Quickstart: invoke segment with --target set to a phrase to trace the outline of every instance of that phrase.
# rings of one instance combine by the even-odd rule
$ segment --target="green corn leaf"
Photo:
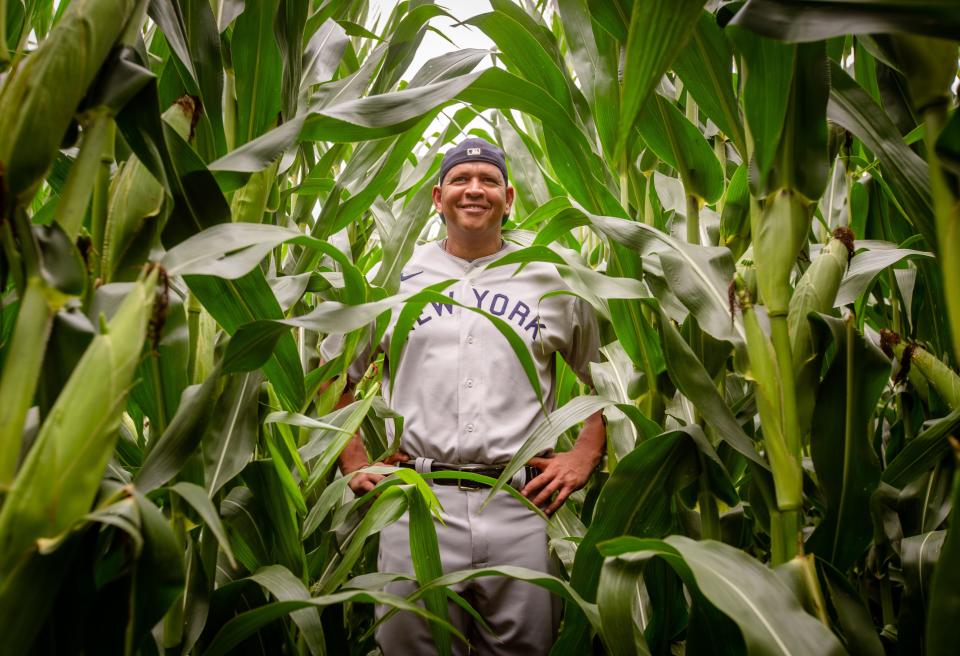
[[[432,622],[444,622],[421,607],[398,596],[387,593],[368,590],[349,590],[302,600],[296,599],[273,602],[252,610],[244,612],[233,618],[218,631],[204,653],[213,656],[220,656],[231,653],[232,649],[248,637],[264,626],[298,610],[306,608],[321,608],[347,602],[352,602],[382,604],[402,610],[412,612]],[[447,629],[462,639],[467,640],[451,624],[445,622]]]
[[[664,540],[645,540],[634,538],[623,538],[606,543],[601,549],[607,557],[635,555],[641,557],[660,556],[677,572],[692,591],[733,620],[742,633],[747,649],[751,653],[776,654],[843,654],[844,650],[837,639],[826,627],[804,611],[798,600],[773,571],[739,550],[715,541],[697,542],[683,536],[671,536]]]
[[[844,321],[819,315],[816,329],[823,332],[830,331],[837,350],[832,364],[818,390],[811,431],[811,453],[827,504],[827,514],[807,541],[807,548],[842,571],[846,571],[868,546],[873,535],[873,528],[869,512],[870,496],[880,481],[879,463],[870,445],[870,422],[879,398],[889,378],[890,362],[878,349],[856,332],[852,320]],[[842,432],[838,431],[838,420],[843,417]]]
[[[740,56],[740,67],[742,76],[740,97],[746,122],[748,151],[757,168],[758,181],[765,179],[774,161],[789,106],[791,83],[795,65],[796,47],[767,39],[735,25],[728,25],[726,32]],[[751,180],[751,188],[758,182]]]
[[[563,25],[569,53],[581,87],[590,105],[604,152],[610,155],[614,152],[620,104],[620,92],[618,76],[619,59],[618,44],[608,33],[601,29],[595,29],[591,20],[596,14],[592,12],[586,0],[559,0],[558,11]]]
[[[644,603],[639,598],[637,592],[645,562],[618,558],[605,560],[600,575],[597,596],[597,606],[602,629],[601,634],[610,654],[618,656],[636,655],[650,656],[651,652],[643,633],[644,625],[636,621],[637,610],[634,606]]]
[[[671,103],[655,92],[642,110],[637,120],[637,130],[648,147],[662,160],[678,171],[688,195],[695,195],[710,205],[718,200],[723,193],[724,185],[724,174],[713,150],[697,128]]]
[[[274,125],[280,109],[282,73],[282,59],[274,33],[274,22],[277,14],[278,0],[266,0],[246,5],[244,12],[238,18],[234,27],[231,52],[236,75],[237,110],[236,143],[242,145],[263,134]]]
[[[201,441],[203,457],[205,486],[209,497],[213,498],[217,491],[235,476],[240,473],[253,456],[257,441],[258,412],[257,403],[261,377],[257,372],[229,376],[223,392],[214,407],[210,424]]]
[[[687,92],[693,96],[701,110],[718,126],[722,133],[730,137],[742,157],[747,157],[745,136],[736,97],[732,74],[729,64],[732,58],[732,49],[722,29],[718,26],[714,15],[707,11],[701,11],[687,47],[680,50],[672,66],[680,77]]]
[[[176,413],[164,432],[152,442],[142,466],[134,479],[138,489],[145,493],[150,492],[173,478],[182,468],[193,453],[209,423],[211,418],[210,407],[218,397],[219,378],[222,372],[218,365],[201,385],[193,385],[185,389]]]
[[[891,33],[905,33],[922,34],[958,40],[960,36],[960,24],[955,5],[951,0],[925,0],[921,2],[904,2],[896,0],[873,0],[865,2],[854,0],[830,0],[814,2],[778,2],[774,0],[749,0],[732,22],[772,38],[787,41],[817,41],[847,34],[854,28],[858,34]]]
[[[594,511],[594,519],[578,548],[571,577],[571,586],[588,601],[596,598],[603,559],[596,547],[599,543],[621,535],[662,536],[671,532],[675,520],[671,515],[671,498],[675,492],[695,480],[698,468],[696,448],[688,434],[681,430],[668,432],[640,443],[632,452],[622,459],[602,489]],[[564,622],[557,645],[572,648],[585,644],[586,634],[589,625],[581,615],[573,614]]]
[[[928,247],[934,250],[937,242],[930,191],[929,173],[923,160],[905,144],[898,130],[884,110],[840,67],[833,62],[830,69],[831,88],[828,106],[828,118],[851,132],[869,148],[879,160],[884,179],[894,191],[905,215],[918,232],[923,235]]]
[[[207,310],[228,333],[233,334],[241,325],[257,320],[277,320],[283,317],[282,311],[262,272],[257,268],[236,280],[226,280],[209,276],[186,276],[187,284]],[[274,387],[285,409],[293,411],[301,407],[305,393],[302,367],[292,334],[281,335],[269,361],[263,365],[263,371]]]
[[[624,53],[623,78],[620,117],[621,121],[614,156],[618,160],[624,156],[634,127],[641,118],[641,113],[660,78],[670,66],[680,51],[685,47],[696,24],[696,19],[705,3],[700,0],[684,0],[668,5],[661,3],[635,2],[631,13]]]
[[[893,460],[883,472],[882,477],[883,482],[901,488],[931,469],[935,464],[941,460],[949,445],[947,438],[960,427],[960,408],[954,410],[948,415],[936,421],[925,430],[919,433]]]
[[[347,577],[360,555],[366,538],[376,533],[399,518],[407,508],[408,504],[406,496],[400,488],[393,486],[383,490],[366,513],[345,547],[342,547],[342,557],[329,562],[323,574],[315,585],[314,590],[324,594],[336,589]]]
[[[934,571],[931,585],[926,629],[926,644],[928,653],[938,656],[952,653],[955,640],[948,628],[950,623],[960,617],[960,595],[958,595],[958,575],[956,569],[950,566],[960,554],[960,532],[957,531],[956,520],[952,518],[945,535],[937,566]],[[952,502],[955,508],[960,501],[960,478],[955,471],[953,485]]]
[[[182,480],[168,489],[182,498],[198,513],[217,540],[233,568],[237,568],[237,564],[233,554],[229,540],[222,524],[218,513],[208,495],[208,491],[197,485]]]
[[[698,409],[708,425],[732,448],[761,467],[767,468],[766,463],[758,454],[753,444],[720,394],[703,365],[664,313],[660,312],[660,329],[667,369],[675,385]]]
[[[259,584],[273,595],[279,602],[310,600],[309,592],[302,582],[287,569],[279,565],[271,565],[257,570],[249,578]],[[321,608],[308,606],[290,613],[290,618],[297,624],[310,651],[314,656],[325,654],[326,650],[323,627],[320,617]]]
[[[410,552],[414,570],[418,582],[421,586],[443,574],[436,529],[433,523],[434,519],[420,489],[416,486],[408,486],[407,491],[409,514],[409,534]],[[443,620],[448,620],[447,597],[444,590],[434,589],[424,593],[424,604],[430,612]],[[438,653],[443,655],[452,653],[451,648],[450,634],[442,624],[431,623],[430,627]],[[431,497],[433,493],[425,486]]]
[[[834,305],[839,307],[854,302],[865,292],[869,291],[877,277],[885,270],[907,260],[915,260],[919,258],[930,258],[934,255],[928,252],[909,249],[892,248],[893,244],[881,244],[874,248],[857,253],[850,261],[846,274],[843,278],[835,300]],[[891,246],[889,249],[882,246]]]
[[[573,103],[566,77],[557,63],[556,45],[552,43],[548,45],[537,38],[540,34],[531,32],[531,26],[517,6],[507,3],[493,2],[495,11],[475,16],[465,22],[477,27],[493,40],[502,54],[507,68],[519,74],[525,79],[541,88],[543,92],[553,99],[569,113],[573,114]],[[552,36],[549,31],[544,30],[546,34]],[[550,53],[545,46],[550,47]]]

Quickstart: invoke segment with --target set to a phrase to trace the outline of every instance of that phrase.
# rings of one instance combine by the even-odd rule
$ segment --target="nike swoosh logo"
[[[419,271],[405,275],[402,272],[400,278],[401,282],[409,279],[413,277],[422,273],[423,273],[423,269]]]

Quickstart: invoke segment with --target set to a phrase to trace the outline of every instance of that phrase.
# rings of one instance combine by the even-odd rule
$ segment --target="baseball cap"
[[[465,140],[456,146],[446,151],[441,164],[439,181],[441,185],[448,171],[455,166],[465,162],[480,161],[492,164],[500,170],[506,183],[508,178],[507,174],[505,156],[504,151],[482,138],[472,137]]]

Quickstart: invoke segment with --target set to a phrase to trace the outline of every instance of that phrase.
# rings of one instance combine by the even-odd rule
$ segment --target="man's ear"
[[[505,207],[504,213],[509,214],[512,208],[515,196],[515,189],[511,186],[507,186],[505,197],[506,202]]]
[[[445,218],[442,211],[441,196],[441,187],[438,185],[434,185],[432,192],[432,198],[435,210],[436,210],[442,223],[446,224],[445,223]]]

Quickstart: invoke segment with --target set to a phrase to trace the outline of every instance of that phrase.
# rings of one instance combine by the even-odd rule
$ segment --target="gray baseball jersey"
[[[395,389],[391,389],[384,375],[384,394],[391,406],[405,417],[401,448],[407,453],[449,463],[506,463],[545,416],[535,393],[509,343],[488,318],[452,304],[428,303],[411,330],[395,378]],[[554,354],[559,352],[581,380],[589,381],[589,362],[598,360],[599,339],[596,318],[590,305],[570,293],[541,298],[556,290],[570,290],[552,264],[531,262],[518,273],[519,264],[486,269],[487,265],[519,247],[506,243],[498,253],[468,262],[445,251],[439,241],[417,247],[401,274],[400,292],[413,292],[442,281],[457,280],[443,292],[463,305],[474,306],[502,319],[514,329],[531,351],[548,411],[554,405]],[[339,346],[336,339],[324,343],[323,354],[326,360],[334,357]],[[351,370],[351,379],[358,379],[366,365],[367,350]],[[388,353],[396,317],[396,311],[380,345]]]

